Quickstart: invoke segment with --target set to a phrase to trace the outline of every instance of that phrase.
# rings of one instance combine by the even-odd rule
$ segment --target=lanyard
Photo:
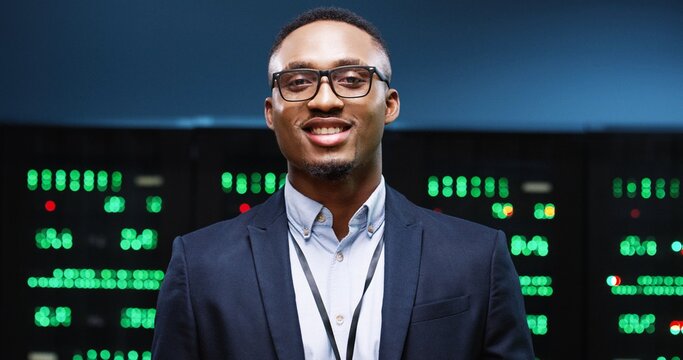
[[[297,255],[316,303],[317,308],[326,331],[328,339],[332,347],[336,360],[341,360],[339,352],[328,316],[322,299],[314,278],[312,274],[307,261],[301,249],[292,235],[292,238]],[[359,316],[364,296],[374,275],[381,252],[383,241],[383,236],[374,251],[368,270],[365,281],[363,292],[354,312],[350,329],[347,347],[346,360],[352,360],[355,344],[355,340]]]

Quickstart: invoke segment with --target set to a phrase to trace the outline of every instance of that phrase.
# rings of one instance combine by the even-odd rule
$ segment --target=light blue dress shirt
[[[296,241],[306,258],[327,311],[341,358],[345,360],[350,327],[354,311],[362,295],[365,280],[373,253],[384,232],[386,187],[383,176],[380,183],[363,205],[359,208],[349,222],[349,233],[339,242],[332,228],[333,220],[331,212],[321,204],[301,194],[287,180],[284,193],[290,232],[289,251],[297,308],[306,360],[334,360],[334,355],[312,293],[301,266],[292,241]],[[373,279],[366,292],[359,317],[353,359],[378,359],[381,330],[384,277],[384,251],[382,251]]]

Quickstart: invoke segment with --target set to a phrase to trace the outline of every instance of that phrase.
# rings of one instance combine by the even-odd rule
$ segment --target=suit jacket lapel
[[[415,218],[413,211],[414,205],[397,192],[387,186],[387,193],[385,209],[386,216],[385,241],[385,272],[381,335],[379,358],[386,360],[393,360],[401,358],[412,314],[418,281],[421,254],[422,236],[422,226]]]
[[[283,359],[304,359],[303,348],[290,266],[288,240],[288,225],[285,210],[283,191],[279,191],[259,208],[251,211],[260,211],[255,217],[252,225],[248,226],[254,262],[258,281],[269,327],[278,358]]]

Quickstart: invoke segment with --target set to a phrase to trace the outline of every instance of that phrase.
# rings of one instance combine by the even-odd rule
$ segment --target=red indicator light
[[[640,217],[640,210],[635,208],[631,210],[630,213],[631,218],[636,219]]]
[[[503,206],[503,213],[504,213],[506,217],[511,217],[513,214],[514,209],[511,204],[507,204]],[[553,210],[553,216],[554,214],[554,208]]]
[[[442,213],[443,212],[441,208],[439,207],[437,207],[432,210],[438,213]]]
[[[46,211],[51,212],[55,211],[56,207],[56,203],[55,202],[51,200],[47,200],[45,203],[44,207]]]
[[[242,203],[239,207],[240,214],[241,213],[243,213],[247,211],[251,208],[249,204],[245,203]]]
[[[622,281],[619,275],[611,275],[607,277],[606,281],[608,286],[612,287],[620,285]]]

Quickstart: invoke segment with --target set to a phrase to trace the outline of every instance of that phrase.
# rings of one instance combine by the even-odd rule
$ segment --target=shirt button
[[[369,225],[367,230],[369,231],[367,232],[374,233],[374,231],[375,231],[373,226],[371,225]]]
[[[326,219],[325,215],[323,213],[319,213],[316,218],[316,221],[321,223],[325,221]]]
[[[306,227],[305,228],[304,226],[303,231],[304,236],[308,236],[310,234],[310,230]]]
[[[339,314],[340,315],[336,315],[335,319],[337,324],[340,325],[342,325],[344,321],[344,316],[343,316]]]
[[[342,252],[337,252],[335,258],[338,262],[342,262],[344,260],[344,256]]]

